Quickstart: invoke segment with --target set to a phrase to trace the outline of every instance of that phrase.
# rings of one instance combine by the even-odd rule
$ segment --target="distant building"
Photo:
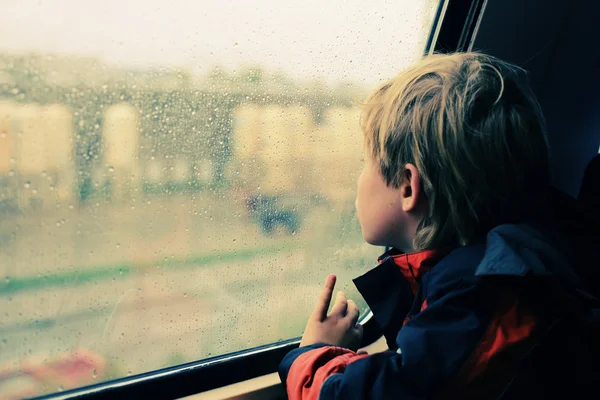
[[[0,174],[7,197],[12,197],[6,201],[21,209],[48,207],[55,205],[59,202],[69,202],[74,200],[74,191],[73,132],[71,112],[64,105],[56,104],[44,106],[35,103],[23,104],[6,102],[0,104]]]
[[[360,170],[362,143],[357,109],[339,107],[327,109],[320,124],[316,124],[309,109],[301,106],[256,105],[245,104],[235,110],[232,137],[233,155],[229,167],[228,181],[239,189],[251,193],[273,196],[284,195],[318,195],[336,202],[350,201],[354,196],[356,179]],[[74,129],[72,112],[65,105],[55,104],[44,106],[34,103],[22,104],[3,101],[0,105],[0,182],[4,206],[9,203],[21,209],[46,207],[62,202],[77,202],[78,174],[76,170]],[[119,103],[104,109],[101,135],[102,151],[92,170],[92,183],[96,192],[105,193],[109,201],[123,201],[136,196],[142,188],[142,182],[161,188],[167,183],[173,187],[189,185],[191,181],[200,186],[210,184],[213,166],[208,158],[177,154],[169,158],[159,152],[140,161],[141,131],[139,110],[127,103]],[[182,146],[196,146],[186,142]]]
[[[363,156],[363,136],[361,132],[359,122],[360,112],[358,108],[331,108],[326,111],[323,123],[319,126],[315,132],[314,154],[316,173],[313,178],[316,186],[319,187],[319,192],[334,201],[343,201],[354,200],[356,189],[356,181],[361,171],[361,160]]]
[[[345,201],[354,197],[356,181],[361,166],[362,140],[359,125],[359,110],[341,107],[327,109],[322,124],[315,124],[309,108],[296,106],[292,107],[243,105],[236,110],[234,118],[233,138],[234,148],[234,162],[231,173],[238,178],[238,185],[244,186],[250,192],[269,195],[302,194],[316,194],[327,197],[334,201]]]
[[[124,200],[129,198],[139,191],[140,187],[139,148],[140,144],[140,128],[139,113],[132,105],[125,103],[109,106],[104,113],[104,119],[102,135],[103,143],[103,158],[105,181],[108,186],[109,195],[111,199]]]
[[[0,175],[8,176],[9,172],[14,169],[15,145],[16,136],[13,132],[15,123],[14,120],[17,107],[14,103],[4,102],[0,104]]]
[[[315,129],[309,109],[302,107],[294,107],[243,105],[235,111],[233,134],[234,158],[236,162],[232,167],[235,173],[240,175],[238,184],[246,186],[265,194],[278,194],[296,192],[303,186],[303,175],[307,170],[305,165],[299,164],[306,158],[302,156],[309,150],[310,145],[303,140]]]

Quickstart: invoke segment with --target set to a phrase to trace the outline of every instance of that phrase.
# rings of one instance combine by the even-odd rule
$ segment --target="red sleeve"
[[[347,366],[353,362],[368,357],[368,354],[358,354],[350,350],[344,348],[331,346],[327,346],[310,350],[299,355],[293,362],[287,376],[286,383],[288,398],[291,400],[314,400],[318,399],[320,390],[325,380],[331,375],[344,372]]]

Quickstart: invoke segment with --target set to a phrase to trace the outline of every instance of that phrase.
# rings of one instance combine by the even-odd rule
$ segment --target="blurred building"
[[[295,107],[244,105],[235,110],[233,136],[234,164],[232,169],[235,173],[239,184],[249,192],[268,195],[317,195],[324,196],[334,201],[345,201],[354,197],[357,176],[361,167],[362,137],[359,126],[359,113],[358,109],[338,107],[326,109],[322,123],[316,124],[309,108],[294,106]]]
[[[326,109],[321,123],[316,124],[310,110],[301,106],[290,106],[245,104],[235,110],[232,138],[233,154],[229,169],[230,183],[252,193],[270,195],[320,195],[334,201],[345,201],[353,198],[360,165],[362,142],[359,126],[357,109],[340,107]],[[43,105],[32,103],[2,102],[0,106],[0,178],[3,201],[21,209],[51,206],[61,202],[77,202],[77,179],[75,141],[72,112],[62,104]],[[167,158],[161,155],[159,146],[155,156],[140,162],[141,131],[139,110],[127,103],[119,103],[108,107],[103,111],[101,135],[102,148],[99,160],[92,165],[92,181],[96,190],[102,189],[110,201],[123,201],[135,196],[142,186],[142,180],[147,183],[161,185],[168,182],[184,184],[193,180],[201,183],[210,181],[212,168],[209,160],[199,156],[194,159],[182,154]]]
[[[313,181],[323,195],[336,202],[353,201],[356,194],[356,182],[362,167],[361,160],[363,156],[363,138],[359,124],[360,110],[356,108],[331,108],[325,111],[324,121],[315,131],[315,142],[312,147],[315,166],[315,173],[313,177]]]
[[[0,176],[5,207],[15,207],[20,209],[50,207],[62,202],[68,202],[74,200],[74,181],[75,177],[73,157],[72,114],[65,105],[53,104],[45,106],[33,103],[24,104],[5,102],[0,104]]]
[[[74,136],[73,114],[65,105],[59,104],[42,105],[34,103],[24,103],[2,102],[0,106],[0,207],[13,210],[42,209],[54,207],[60,203],[74,203],[78,201],[78,173],[75,160],[76,154],[75,140],[81,136]],[[93,162],[92,179],[95,188],[104,188],[110,199],[119,200],[130,198],[140,187],[140,173],[138,153],[140,144],[139,113],[132,105],[121,103],[108,107],[105,111],[103,117],[101,162]],[[90,156],[85,154],[78,154],[80,158]]]
[[[105,186],[111,200],[126,200],[136,194],[140,189],[139,149],[140,145],[140,128],[139,113],[132,105],[125,103],[120,103],[108,107],[104,113],[102,137],[103,143],[103,160],[104,168],[101,169]]]

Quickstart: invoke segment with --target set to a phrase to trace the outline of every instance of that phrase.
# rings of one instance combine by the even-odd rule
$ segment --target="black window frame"
[[[143,398],[179,398],[212,390],[250,379],[276,372],[280,361],[288,352],[298,347],[301,337],[296,337],[288,340],[213,357],[162,369],[61,392],[40,396],[35,399],[69,400],[74,399]],[[469,50],[474,40],[479,22],[482,18],[487,0],[441,0],[436,12],[430,33],[426,43],[425,54],[433,52],[440,53]],[[370,310],[360,321],[364,328],[363,347],[374,343],[381,335]]]

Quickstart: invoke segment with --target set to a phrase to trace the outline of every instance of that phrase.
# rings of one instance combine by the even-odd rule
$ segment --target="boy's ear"
[[[421,182],[418,170],[413,164],[406,164],[402,173],[402,178],[400,186],[401,205],[404,212],[414,212],[419,208],[423,195]]]

